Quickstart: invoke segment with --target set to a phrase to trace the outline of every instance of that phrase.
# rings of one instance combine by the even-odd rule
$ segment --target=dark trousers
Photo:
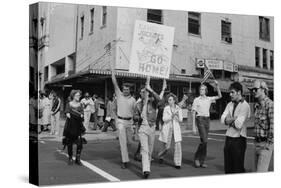
[[[70,141],[67,144],[68,154],[69,158],[72,158],[73,154],[73,145],[75,144],[77,145],[76,152],[76,158],[77,156],[80,157],[82,150],[83,146],[81,138],[76,138],[78,139],[73,140],[75,139],[68,140]]]
[[[114,130],[112,131],[116,131],[117,130],[115,125],[115,121],[116,120],[112,119],[109,121],[111,122],[105,121],[104,125],[102,129],[103,132],[106,132],[108,128],[109,127],[110,127]]]
[[[209,130],[210,124],[210,118],[208,117],[197,116],[196,119],[196,124],[199,132],[200,140],[201,141],[198,147],[194,158],[195,160],[199,160],[201,164],[203,164],[207,155],[207,143]]]
[[[236,138],[229,137],[227,136],[225,141],[224,152],[224,164],[225,172],[226,174],[231,173],[241,173],[245,172],[244,165],[244,160],[247,143],[246,142],[246,138],[241,136]]]

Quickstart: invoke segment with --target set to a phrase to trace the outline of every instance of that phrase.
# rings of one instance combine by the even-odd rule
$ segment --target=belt
[[[267,138],[265,137],[255,137],[255,141],[258,142],[266,142],[267,140]]]
[[[124,117],[118,116],[118,119],[127,120],[131,120],[133,118],[131,117]]]

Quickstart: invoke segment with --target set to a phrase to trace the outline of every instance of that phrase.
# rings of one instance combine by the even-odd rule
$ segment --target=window
[[[200,13],[193,12],[189,12],[188,15],[188,32],[192,34],[199,35],[200,35]]]
[[[83,17],[82,15],[80,19],[81,23],[81,34],[80,39],[83,39],[84,29],[84,14]]]
[[[222,78],[222,70],[211,70],[215,78],[218,79]],[[212,76],[209,77],[212,78]]]
[[[268,41],[270,40],[270,22],[268,18],[262,17],[260,15],[259,20],[259,35],[260,39]]]
[[[226,21],[222,20],[221,23],[221,40],[226,42],[228,43],[232,43],[231,32],[231,22]]]
[[[259,47],[255,47],[255,61],[256,67],[260,67],[260,54],[259,56],[260,52],[260,48]]]
[[[154,9],[148,9],[147,12],[147,21],[150,22],[159,24],[163,24],[162,19],[162,10]]]
[[[90,11],[90,33],[93,33],[94,29],[94,9],[93,7]]]
[[[224,78],[227,79],[231,79],[231,77],[232,73],[228,71],[224,71]]]
[[[62,65],[57,65],[56,68],[56,72],[57,76],[59,74],[65,73],[65,64],[60,64]]]
[[[104,6],[102,8],[102,26],[105,26],[107,21],[107,8],[108,7]]]
[[[267,69],[267,49],[263,49],[263,68],[266,69]]]
[[[44,68],[44,81],[47,81],[48,79],[49,71],[49,67],[47,66],[45,67]]]
[[[274,53],[271,49],[270,54],[270,69],[273,70],[274,68]]]
[[[181,69],[181,74],[186,74],[186,69]]]

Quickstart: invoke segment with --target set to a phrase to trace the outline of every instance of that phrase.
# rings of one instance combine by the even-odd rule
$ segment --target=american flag
[[[210,70],[204,62],[205,69],[204,74],[203,80],[202,78],[201,84],[205,82],[209,77],[211,74],[213,76],[212,72]]]

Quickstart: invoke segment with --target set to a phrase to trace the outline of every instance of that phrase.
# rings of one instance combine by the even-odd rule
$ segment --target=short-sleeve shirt
[[[133,116],[136,104],[136,101],[134,97],[130,96],[125,96],[121,93],[116,93],[117,97],[117,115],[121,117],[128,118],[132,118]]]
[[[90,97],[89,99],[83,98],[81,101],[81,103],[85,105],[87,107],[83,110],[86,112],[87,111],[91,111],[91,109],[92,111],[91,106],[95,104],[94,103]]]
[[[200,116],[209,117],[210,115],[210,109],[211,103],[215,102],[215,101],[217,97],[212,97],[204,96],[206,97],[200,96],[196,98],[195,97],[192,107],[192,109],[197,112],[197,115],[195,116]]]

